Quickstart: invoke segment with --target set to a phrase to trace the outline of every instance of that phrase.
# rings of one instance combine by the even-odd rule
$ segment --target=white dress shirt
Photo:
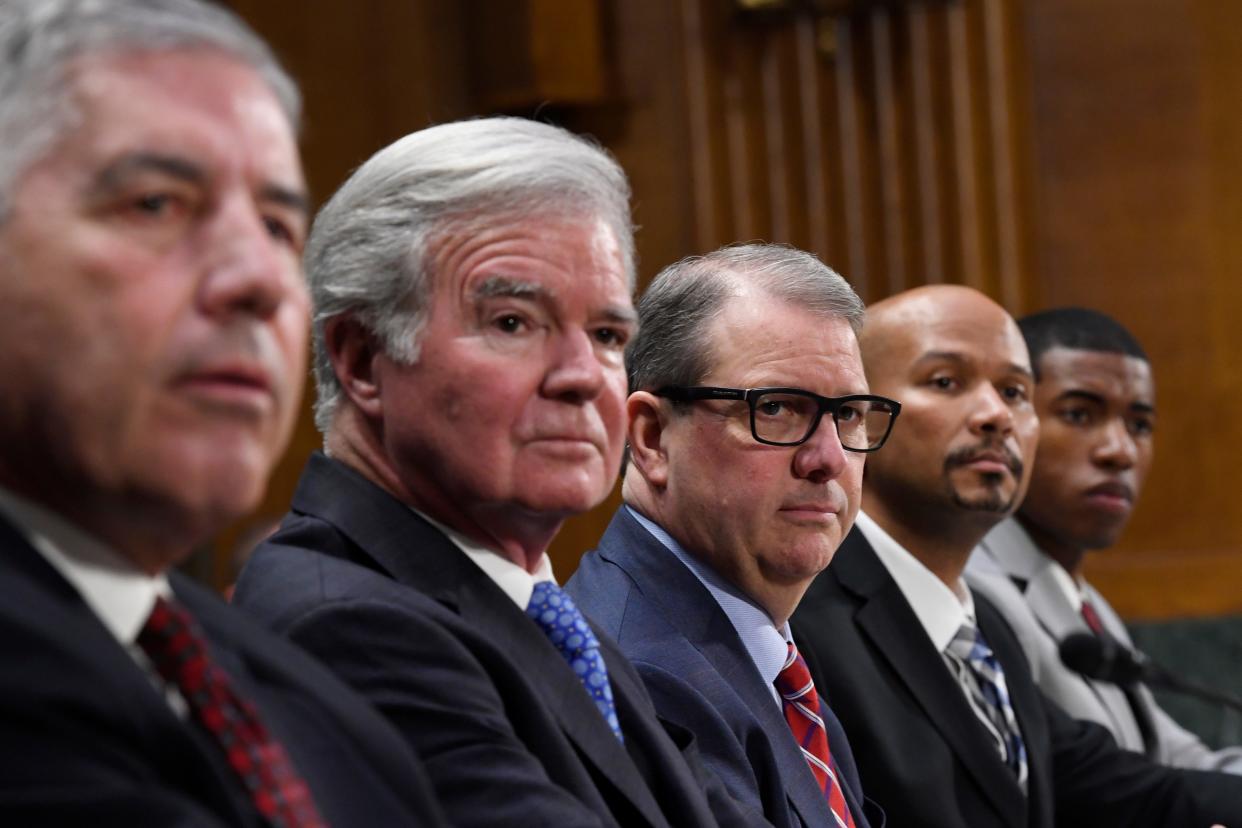
[[[549,556],[544,551],[533,574],[500,553],[480,544],[411,507],[413,511],[441,532],[497,585],[523,612],[528,608],[535,584],[546,581],[556,582]]]

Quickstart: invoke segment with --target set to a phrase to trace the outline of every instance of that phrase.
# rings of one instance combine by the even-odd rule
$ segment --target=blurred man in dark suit
[[[972,555],[965,574],[970,587],[990,598],[1018,635],[1042,692],[1076,718],[1091,719],[1108,728],[1120,745],[1174,766],[1242,772],[1242,747],[1214,751],[1166,714],[1145,685],[1121,686],[1085,678],[1061,663],[1059,642],[1075,633],[1094,635],[1134,649],[1124,624],[1105,599],[1082,576],[1086,552],[1113,546],[1128,522],[1151,465],[1156,414],[1155,387],[1151,366],[1140,344],[1123,325],[1103,313],[1082,308],[1060,308],[1033,314],[1017,321],[1029,350],[1036,381],[1034,404],[1042,426],[1030,486],[1017,514],[992,529]]]
[[[566,517],[589,509],[607,496],[619,468],[625,416],[624,347],[634,332],[632,235],[625,175],[601,149],[556,127],[519,119],[491,118],[438,126],[409,135],[377,153],[344,184],[315,220],[306,256],[312,293],[319,426],[325,433],[325,453],[312,457],[282,528],[255,552],[237,584],[236,601],[314,652],[377,704],[419,751],[455,825],[689,826],[715,824],[704,787],[678,749],[691,747],[686,733],[664,731],[637,676],[613,643],[597,633],[555,582],[545,549]],[[723,816],[731,812],[727,794],[713,785]]]
[[[168,569],[223,525],[254,507],[288,438],[300,394],[308,316],[298,260],[306,226],[306,199],[295,139],[298,92],[259,39],[228,12],[191,0],[7,0],[0,9],[0,579],[0,822],[6,825],[113,825],[276,826],[442,824],[417,759],[373,710],[306,656]]]
[[[816,676],[851,738],[868,791],[888,812],[894,824],[962,828],[985,826],[1208,826],[1215,820],[1242,825],[1242,787],[1235,776],[1171,770],[1118,747],[1102,727],[1073,720],[1038,692],[1016,637],[993,606],[967,587],[961,576],[972,549],[990,528],[1015,510],[1026,488],[1040,426],[1031,403],[1034,382],[1026,349],[1014,320],[999,306],[972,288],[941,285],[910,290],[872,306],[859,343],[872,390],[902,401],[902,416],[886,448],[868,461],[863,482],[863,510],[831,567],[813,583],[793,619],[795,636],[821,667]]]
[[[810,254],[780,245],[733,246],[671,265],[656,277],[640,303],[640,331],[627,355],[631,394],[628,401],[630,460],[623,487],[624,502],[595,551],[587,554],[568,588],[616,639],[644,677],[661,716],[694,732],[709,764],[739,798],[774,825],[867,825],[862,793],[846,737],[829,709],[821,703],[790,637],[787,620],[814,576],[827,566],[858,510],[864,456],[882,445],[898,409],[891,401],[868,395],[855,332],[862,321],[863,305],[846,281]]]

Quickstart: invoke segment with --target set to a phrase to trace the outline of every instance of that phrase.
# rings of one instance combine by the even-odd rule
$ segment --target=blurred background
[[[1133,625],[1139,645],[1192,675],[1242,692],[1242,508],[1235,507],[1242,442],[1242,77],[1242,3],[1226,0],[353,0],[226,0],[268,40],[301,83],[307,104],[302,146],[313,196],[320,203],[376,149],[427,124],[499,112],[535,117],[593,136],[619,158],[633,185],[641,286],[672,260],[744,239],[786,242],[814,252],[849,279],[868,303],[923,282],[959,282],[982,289],[1017,315],[1055,305],[1080,304],[1104,310],[1122,320],[1142,340],[1154,364],[1159,414],[1154,467],[1121,546],[1090,558],[1088,575]],[[196,559],[197,574],[221,588],[233,578],[235,553],[285,511],[305,459],[321,443],[310,420],[310,388],[304,416],[263,506]],[[562,582],[598,539],[618,500],[568,524],[552,550]],[[1214,743],[1241,742],[1237,718],[1194,705],[1169,710]]]

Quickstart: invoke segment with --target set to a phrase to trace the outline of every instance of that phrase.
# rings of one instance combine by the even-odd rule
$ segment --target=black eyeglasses
[[[853,395],[829,398],[799,388],[771,387],[744,389],[697,386],[665,386],[654,392],[658,396],[680,402],[707,400],[725,400],[746,401],[749,406],[752,437],[760,443],[778,446],[795,446],[804,443],[813,435],[825,412],[831,413],[842,447],[848,451],[869,452],[877,450],[884,444],[901,409],[901,403],[881,396],[871,395]]]

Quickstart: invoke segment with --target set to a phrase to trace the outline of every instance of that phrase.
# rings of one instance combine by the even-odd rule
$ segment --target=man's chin
[[[954,504],[964,510],[1003,517],[1008,516],[1015,508],[1017,504],[1016,495],[1010,492],[1005,492],[998,489],[988,489],[980,491],[964,492],[955,490],[952,494]]]

